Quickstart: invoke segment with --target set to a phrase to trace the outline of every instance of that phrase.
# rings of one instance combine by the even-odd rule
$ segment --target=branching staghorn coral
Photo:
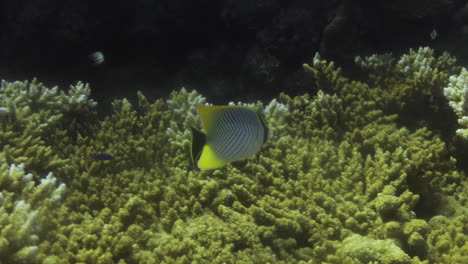
[[[457,135],[465,139],[468,139],[468,71],[463,67],[461,72],[458,76],[454,75],[450,76],[448,86],[444,88],[444,94],[448,101],[450,106],[458,117],[458,124],[462,127],[456,130]]]
[[[363,69],[370,74],[366,80],[354,81],[342,76],[332,63],[321,60],[318,54],[305,68],[317,82],[320,91],[314,96],[308,95],[293,97],[284,94],[267,104],[256,102],[251,106],[262,113],[274,132],[258,154],[246,160],[231,163],[219,170],[201,172],[192,165],[188,152],[190,126],[201,128],[194,105],[208,103],[199,93],[183,90],[172,93],[168,100],[159,99],[152,103],[139,92],[137,104],[124,99],[113,101],[113,113],[100,123],[92,123],[88,132],[70,136],[65,125],[51,134],[37,133],[33,146],[48,142],[54,162],[60,157],[61,165],[48,167],[67,188],[60,210],[50,210],[56,219],[45,234],[38,234],[35,262],[43,263],[278,263],[463,263],[467,246],[466,223],[466,174],[459,169],[443,138],[423,123],[407,128],[400,121],[408,106],[414,104],[413,95],[425,94],[426,83],[439,90],[459,68],[445,55],[436,58],[430,50],[422,49],[398,60],[388,55],[362,59]],[[408,66],[415,69],[425,65],[437,70],[422,74],[415,70],[409,75],[400,69]],[[95,161],[89,157],[99,153],[108,153],[115,156],[115,160]],[[21,152],[11,160],[27,158],[27,154]],[[4,133],[11,133],[12,126],[6,126]],[[419,55],[428,57],[427,61],[415,58]]]
[[[30,82],[16,82],[10,83],[2,81],[0,92],[0,106],[6,109],[0,119],[0,127],[2,131],[0,135],[0,146],[8,163],[24,164],[29,169],[43,173],[64,166],[66,161],[57,152],[60,148],[56,141],[68,142],[68,136],[84,133],[93,128],[93,123],[96,119],[96,114],[92,111],[97,103],[89,98],[90,90],[88,86],[81,83],[71,87],[67,92],[61,91],[56,87],[49,89],[34,79]]]
[[[51,111],[44,115],[40,115],[36,117],[39,121],[53,123],[62,115],[68,112],[81,113],[88,113],[96,106],[96,102],[89,98],[90,92],[89,86],[79,82],[75,86],[71,86],[67,92],[59,91],[57,86],[49,89],[35,79],[30,82],[20,82],[18,81],[11,83],[2,80],[0,91],[2,96],[0,103],[5,108],[11,119],[21,121],[30,119],[35,114],[41,111]]]
[[[396,61],[391,54],[379,55],[374,55],[364,58],[356,57],[355,61],[360,67],[369,73],[369,79],[365,82],[372,88],[369,90],[382,93],[374,96],[385,102],[384,109],[390,109],[398,111],[410,104],[418,104],[417,100],[424,96],[431,97],[434,101],[442,98],[442,91],[440,87],[443,87],[447,82],[449,75],[460,71],[460,67],[456,65],[456,59],[445,52],[440,56],[435,56],[435,51],[427,47],[420,47],[417,51],[410,49],[409,53],[403,55]],[[390,105],[385,101],[396,101],[395,98],[403,98],[396,106],[394,102]]]
[[[51,172],[37,184],[33,181],[33,175],[25,172],[24,165],[7,164],[2,152],[0,155],[0,251],[0,255],[2,263],[29,263],[34,262],[40,251],[39,244],[47,238],[47,234],[49,230],[57,227],[57,223],[53,217],[57,211],[65,190],[65,184],[58,184],[54,176]]]

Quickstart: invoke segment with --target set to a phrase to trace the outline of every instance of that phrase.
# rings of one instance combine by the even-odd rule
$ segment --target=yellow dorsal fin
[[[202,152],[199,160],[197,165],[200,169],[207,170],[216,169],[221,167],[225,165],[227,162],[220,159],[212,149],[209,145],[205,145]]]
[[[200,115],[205,132],[208,133],[212,131],[213,126],[214,122],[219,114],[226,109],[230,107],[231,106],[205,106],[201,105],[196,107]]]

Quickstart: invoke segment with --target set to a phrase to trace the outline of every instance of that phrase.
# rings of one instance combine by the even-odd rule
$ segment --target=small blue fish
[[[109,154],[103,153],[101,154],[100,154],[92,156],[93,159],[96,160],[111,160],[115,159],[115,157]]]

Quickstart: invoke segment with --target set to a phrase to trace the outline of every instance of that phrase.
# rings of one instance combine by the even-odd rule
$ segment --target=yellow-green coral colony
[[[455,59],[447,54],[436,56],[430,48],[421,48],[397,58],[389,54],[358,58],[356,62],[368,76],[366,80],[357,81],[342,77],[340,69],[316,55],[311,62],[304,65],[305,73],[315,80],[319,91],[316,96],[308,95],[293,97],[283,94],[266,105],[260,102],[249,105],[249,115],[263,112],[268,129],[275,134],[264,144],[265,130],[260,134],[261,118],[254,122],[259,144],[239,161],[223,160],[222,170],[197,170],[191,161],[192,127],[210,134],[205,122],[201,123],[196,107],[209,105],[206,98],[194,91],[174,91],[167,100],[159,99],[152,103],[140,92],[136,105],[125,99],[112,102],[113,113],[101,122],[96,117],[95,103],[89,96],[92,89],[80,82],[66,91],[46,87],[35,80],[28,82],[2,82],[0,96],[0,263],[331,263],[468,263],[468,245],[467,178],[456,159],[465,137],[466,69],[456,65]],[[442,119],[424,116],[424,122],[407,122],[407,112],[415,115],[429,111]],[[434,95],[433,109],[415,100],[420,95]],[[248,109],[237,106],[225,109]],[[441,134],[440,127],[449,130]]]

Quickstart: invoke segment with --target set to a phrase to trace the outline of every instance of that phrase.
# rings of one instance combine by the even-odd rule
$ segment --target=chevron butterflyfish
[[[249,108],[244,106],[239,106],[230,105],[226,106],[196,106],[201,118],[204,132],[192,128],[191,157],[200,169],[207,170],[220,168],[226,164],[231,162],[245,159],[257,153],[266,141],[269,135],[267,124],[260,114]]]

